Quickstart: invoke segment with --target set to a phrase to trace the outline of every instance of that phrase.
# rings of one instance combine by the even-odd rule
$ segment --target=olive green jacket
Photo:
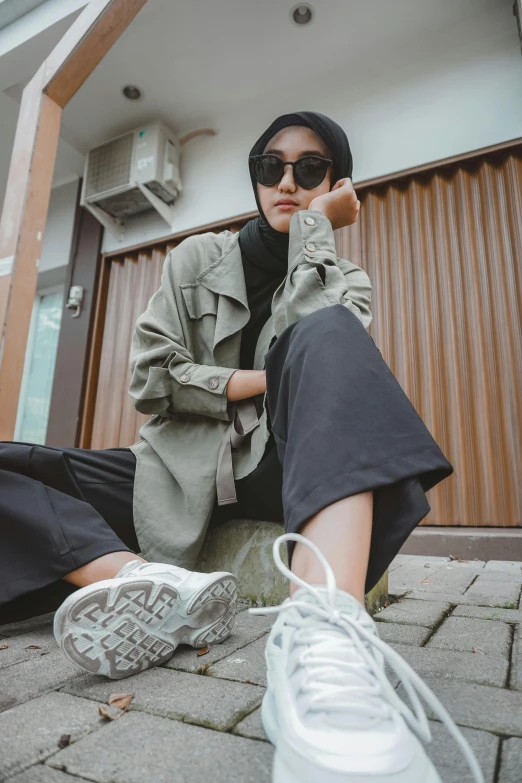
[[[250,318],[238,235],[227,231],[189,237],[166,256],[160,288],[152,297],[145,313],[138,318],[132,340],[130,393],[135,409],[152,417],[140,430],[140,440],[132,448],[137,460],[134,493],[134,520],[141,551],[145,558],[192,568],[202,545],[216,499],[218,473],[221,486],[220,503],[234,502],[233,478],[246,477],[259,463],[268,437],[265,394],[256,399],[259,419],[251,402],[229,403],[226,390],[229,378],[239,366],[241,331]],[[269,345],[287,326],[320,308],[343,303],[368,327],[370,320],[370,282],[365,272],[350,262],[337,258],[331,222],[319,211],[303,210],[294,214],[290,225],[288,274],[273,296],[272,315],[259,335],[253,368],[262,370]]]

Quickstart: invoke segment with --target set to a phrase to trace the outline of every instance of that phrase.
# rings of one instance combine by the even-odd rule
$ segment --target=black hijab
[[[242,256],[249,308],[251,313],[249,323],[244,327],[242,336],[240,368],[251,369],[253,365],[254,353],[260,331],[270,316],[272,296],[287,274],[288,258],[289,234],[277,231],[270,226],[262,210],[258,197],[257,184],[253,171],[253,165],[249,162],[250,177],[260,216],[248,222],[239,232],[239,240]],[[262,154],[271,138],[284,127],[295,125],[309,127],[328,147],[332,161],[331,178],[332,186],[339,179],[352,176],[352,157],[348,140],[344,130],[334,121],[322,114],[313,112],[297,112],[280,116],[272,123],[256,142],[250,151],[250,155]]]

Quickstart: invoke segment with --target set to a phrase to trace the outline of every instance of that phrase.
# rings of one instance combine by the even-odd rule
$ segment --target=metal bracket
[[[124,225],[97,206],[86,202],[82,206],[89,211],[118,241],[122,242],[124,237]]]
[[[135,183],[143,194],[154,208],[171,228],[174,221],[174,207],[168,205],[164,202],[145,186],[140,182]]]
[[[96,205],[85,202],[82,206],[89,211],[119,242],[123,242],[125,224],[114,218]],[[136,182],[134,184],[141,192],[149,202],[154,209],[165,221],[171,229],[174,220],[174,207],[168,205],[164,202],[145,186],[142,183]]]

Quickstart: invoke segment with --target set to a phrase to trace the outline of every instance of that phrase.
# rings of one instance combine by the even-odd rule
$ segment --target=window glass
[[[43,444],[45,442],[61,319],[63,298],[63,289],[37,295],[34,306],[25,364],[15,435],[15,440],[25,442]]]

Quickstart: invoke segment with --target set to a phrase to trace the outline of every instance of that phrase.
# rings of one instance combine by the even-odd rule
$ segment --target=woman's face
[[[330,168],[321,184],[310,191],[297,185],[294,180],[292,166],[286,166],[282,180],[277,184],[269,187],[257,184],[258,198],[265,216],[271,227],[280,232],[288,233],[292,215],[299,210],[307,209],[312,199],[329,191],[332,184],[330,180]],[[268,143],[263,152],[276,155],[284,161],[290,161],[294,162],[306,155],[318,155],[322,157],[331,158],[327,145],[309,128],[300,126],[288,126],[276,133]]]

